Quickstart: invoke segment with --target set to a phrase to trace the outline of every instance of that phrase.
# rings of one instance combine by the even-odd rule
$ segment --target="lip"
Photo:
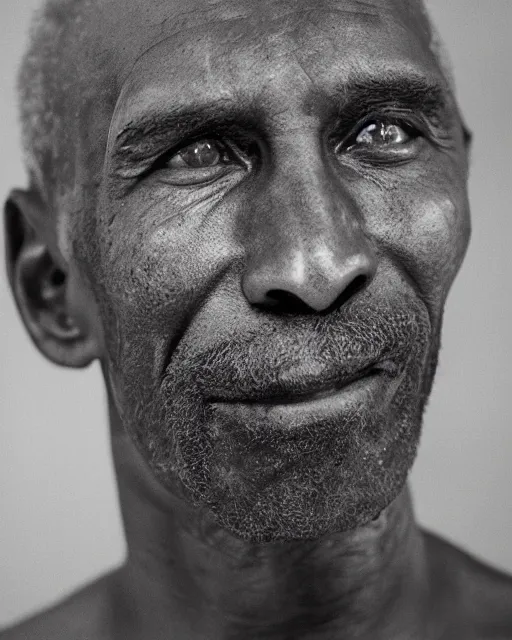
[[[294,384],[292,380],[284,388],[263,390],[246,397],[240,397],[228,395],[212,397],[208,399],[210,403],[235,404],[271,406],[276,405],[301,404],[312,402],[335,395],[356,384],[360,381],[383,375],[389,378],[397,376],[399,372],[398,366],[390,360],[384,360],[359,369],[352,373],[347,373],[338,377],[316,378]]]
[[[364,406],[377,408],[387,404],[395,394],[402,376],[398,374],[396,365],[379,365],[368,368],[349,378],[344,378],[342,382],[324,383],[321,388],[308,392],[273,395],[256,399],[250,398],[225,401],[219,399],[211,401],[216,410],[225,413],[249,426],[254,421],[264,419],[281,429],[291,425],[296,428],[309,425],[318,420],[338,417]]]
[[[372,367],[345,380],[341,383],[329,383],[313,391],[307,390],[297,393],[286,393],[273,395],[255,400],[245,400],[244,404],[280,405],[304,403],[308,403],[335,395],[346,388],[363,379],[379,375],[380,371],[377,367]]]

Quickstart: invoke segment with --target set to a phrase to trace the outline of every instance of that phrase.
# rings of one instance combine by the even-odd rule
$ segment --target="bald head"
[[[76,158],[72,152],[85,124],[79,114],[85,99],[94,103],[97,108],[114,108],[108,99],[112,97],[113,71],[120,72],[123,66],[120,59],[115,59],[120,49],[110,48],[117,36],[124,31],[122,20],[139,12],[142,25],[148,18],[137,7],[137,0],[127,4],[123,13],[116,12],[115,3],[108,0],[47,0],[33,20],[30,36],[30,44],[22,62],[19,75],[19,101],[25,159],[31,186],[40,196],[49,209],[58,209],[60,198],[71,188],[76,177]],[[422,0],[405,3],[402,11],[416,14],[428,36],[433,50],[448,81],[453,83],[448,59],[437,34],[429,20]],[[201,15],[205,10],[213,15],[223,3],[216,1],[204,0],[202,10],[180,8],[180,3],[176,0],[171,9],[168,2],[163,3],[179,30],[181,13]],[[108,17],[117,16],[118,21],[111,29],[117,32],[98,32],[98,15]],[[293,10],[293,3],[283,3]],[[394,1],[389,4],[401,4],[401,0]],[[163,4],[159,0],[155,0],[155,5]],[[128,29],[126,39],[130,42]]]

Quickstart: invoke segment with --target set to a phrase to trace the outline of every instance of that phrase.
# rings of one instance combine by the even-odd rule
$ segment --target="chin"
[[[178,433],[174,423],[174,451],[153,450],[159,460],[150,459],[150,465],[158,479],[171,491],[178,492],[199,511],[206,510],[219,526],[236,537],[252,543],[311,540],[337,532],[346,532],[365,525],[375,519],[402,491],[415,457],[420,436],[423,402],[416,402],[412,409],[403,399],[411,400],[411,381],[405,380],[385,412],[365,411],[363,407],[349,415],[328,418],[302,428],[285,425],[279,430],[262,419],[260,423],[249,425],[219,417],[212,408],[203,407],[202,421],[196,423],[195,435],[188,430]]]

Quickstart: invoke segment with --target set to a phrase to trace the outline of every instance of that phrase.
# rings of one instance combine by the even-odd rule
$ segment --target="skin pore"
[[[69,56],[81,56],[75,92],[54,105],[55,115],[72,138],[53,165],[40,168],[53,202],[36,190],[14,192],[6,208],[10,279],[20,311],[34,341],[49,359],[71,367],[100,359],[108,392],[114,458],[128,546],[126,566],[49,612],[1,638],[231,639],[235,638],[372,640],[506,638],[512,624],[508,612],[510,583],[416,527],[405,481],[418,445],[422,414],[435,373],[444,302],[465,254],[470,232],[467,196],[467,147],[454,95],[432,51],[430,27],[418,3],[398,0],[297,2],[113,0],[87,4],[69,29]],[[69,87],[76,65],[63,68],[62,85]]]

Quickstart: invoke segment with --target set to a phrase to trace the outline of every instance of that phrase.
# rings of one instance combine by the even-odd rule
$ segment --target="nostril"
[[[276,311],[286,313],[300,313],[304,314],[311,313],[314,311],[310,306],[299,297],[291,292],[280,289],[272,289],[266,292],[267,306],[271,306],[275,312]]]
[[[353,278],[341,293],[327,308],[321,309],[315,307],[309,304],[299,296],[292,292],[281,289],[271,289],[266,292],[265,301],[260,306],[272,309],[274,313],[298,314],[306,314],[317,313],[328,314],[342,306],[360,291],[365,288],[370,279],[367,275],[361,274]]]
[[[325,308],[321,313],[328,314],[341,307],[357,294],[360,291],[366,287],[370,280],[368,276],[362,274],[357,276],[353,279],[333,302],[329,307]]]
[[[360,274],[362,275],[356,276],[340,295],[338,299],[335,303],[338,306],[340,306],[361,290],[364,289],[368,281],[368,276]]]

